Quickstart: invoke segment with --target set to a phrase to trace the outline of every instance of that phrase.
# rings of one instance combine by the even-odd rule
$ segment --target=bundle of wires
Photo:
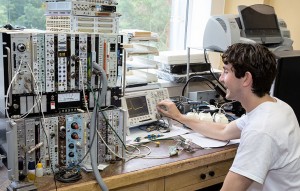
[[[72,183],[76,182],[82,178],[82,176],[80,172],[79,167],[70,168],[62,169],[57,172],[54,174],[54,178],[59,181],[65,183]]]

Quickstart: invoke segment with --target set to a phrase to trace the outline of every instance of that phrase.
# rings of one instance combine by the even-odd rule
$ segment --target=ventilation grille
[[[227,31],[227,27],[224,21],[225,20],[223,20],[219,18],[215,19],[218,21],[224,30],[226,33]]]

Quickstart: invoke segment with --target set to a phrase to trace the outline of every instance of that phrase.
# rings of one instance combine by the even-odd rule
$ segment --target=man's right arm
[[[239,128],[237,126],[235,121],[233,121],[228,124],[226,124],[211,122],[196,119],[192,119],[180,113],[176,106],[172,101],[168,100],[164,100],[159,103],[158,104],[157,110],[165,116],[176,120],[190,128],[196,132],[197,132],[207,137],[220,140],[228,140],[240,138],[240,134],[241,132]]]
[[[229,171],[224,181],[221,191],[244,191],[248,189],[249,187],[253,182],[254,181],[248,178],[233,172]]]

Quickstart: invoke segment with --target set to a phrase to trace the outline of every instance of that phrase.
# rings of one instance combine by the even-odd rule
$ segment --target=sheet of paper
[[[181,127],[174,125],[173,124],[170,128],[170,132],[166,133],[163,133],[159,131],[154,131],[148,132],[140,129],[136,127],[137,128],[131,128],[130,131],[130,135],[126,137],[126,143],[127,145],[139,143],[134,140],[138,137],[142,138],[141,139],[140,142],[149,142],[150,140],[146,138],[145,137],[152,134],[157,135],[162,135],[164,136],[157,138],[160,139],[161,139],[173,137],[180,135],[182,135],[190,132],[191,130]]]
[[[222,141],[209,138],[206,137],[198,133],[188,133],[190,134],[185,134],[180,136],[186,139],[188,139],[194,143],[204,148],[212,148],[221,147],[226,145],[239,143],[239,139],[235,140],[233,140],[228,143],[228,141]]]

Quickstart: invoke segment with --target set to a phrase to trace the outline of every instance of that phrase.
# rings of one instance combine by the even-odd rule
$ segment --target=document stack
[[[187,62],[188,58],[187,51],[185,50],[181,50],[177,51],[166,51],[160,52],[159,56],[155,57],[155,60],[159,62],[160,64],[159,63],[160,70],[158,70],[158,78],[160,78],[169,81],[178,83],[182,83],[186,81],[187,72],[189,72],[190,76],[198,74],[202,74],[210,70],[210,64],[205,63],[205,61],[203,51],[195,50],[196,51],[191,51],[190,56],[190,67],[189,71],[187,71]]]

